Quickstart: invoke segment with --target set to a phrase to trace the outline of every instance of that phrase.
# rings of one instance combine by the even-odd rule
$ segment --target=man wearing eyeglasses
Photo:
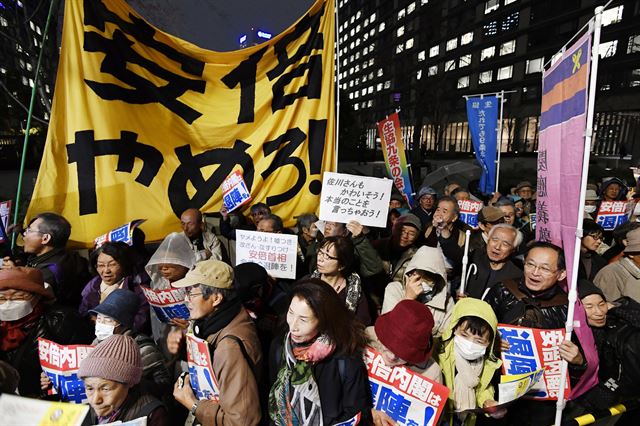
[[[531,244],[525,258],[523,278],[518,281],[506,280],[493,286],[483,299],[490,304],[496,314],[499,323],[544,329],[557,329],[564,328],[568,310],[568,296],[558,283],[566,278],[566,270],[564,254],[561,248],[546,242],[536,242]],[[552,424],[555,417],[555,401],[517,400],[509,409],[506,424],[533,425]],[[580,347],[571,341],[563,341],[558,348],[560,356],[569,363],[569,374],[572,385],[576,383],[586,368],[586,362]],[[503,340],[503,350],[508,349],[508,344]]]
[[[82,289],[90,278],[87,261],[75,252],[68,252],[65,248],[71,232],[71,225],[65,218],[55,213],[46,212],[37,215],[32,219],[27,228],[23,230],[24,253],[28,255],[25,266],[40,269],[45,281],[52,287],[58,303],[77,309],[80,303]],[[3,262],[2,269],[11,269],[21,263],[9,257],[5,257]]]

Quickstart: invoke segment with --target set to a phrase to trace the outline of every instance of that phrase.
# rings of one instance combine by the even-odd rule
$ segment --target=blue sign
[[[269,40],[270,39],[272,38],[272,34],[262,31],[259,30],[257,33],[258,37]]]
[[[469,128],[477,160],[480,164],[483,170],[479,188],[484,194],[491,194],[495,192],[497,188],[495,187],[496,177],[497,141],[498,113],[499,101],[497,96],[490,96],[486,97],[467,98],[467,108]]]

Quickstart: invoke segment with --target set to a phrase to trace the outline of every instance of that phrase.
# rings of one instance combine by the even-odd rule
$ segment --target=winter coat
[[[499,270],[491,270],[490,261],[485,250],[477,250],[470,253],[469,268],[474,264],[477,268],[474,273],[470,273],[465,287],[465,292],[468,296],[480,299],[484,296],[485,292],[497,283],[507,279],[520,280],[522,276],[522,270],[515,265],[511,260],[507,260]],[[467,269],[468,272],[473,269]]]
[[[374,246],[380,255],[382,268],[390,281],[401,281],[405,271],[406,265],[413,256],[417,250],[417,246],[410,246],[403,249],[394,248],[393,240],[393,236],[391,237],[375,241]]]
[[[454,303],[447,290],[446,272],[442,253],[441,249],[424,246],[417,250],[412,258],[407,262],[402,279],[402,281],[396,281],[392,282],[386,287],[384,297],[382,308],[382,314],[389,312],[404,298],[405,285],[407,281],[408,277],[406,272],[410,272],[416,269],[424,270],[432,273],[440,277],[441,281],[435,285],[440,289],[431,300],[425,303],[433,315],[435,324],[432,333],[434,337],[440,337],[448,324],[454,307]]]
[[[196,262],[207,260],[206,253],[205,255],[204,250],[208,250],[211,254],[211,257],[208,259],[222,260],[222,251],[220,242],[216,235],[209,229],[205,228],[202,232],[202,241],[203,249],[200,251],[194,241],[192,241],[187,238],[189,244],[196,257]]]
[[[454,381],[456,372],[455,365],[454,342],[453,343],[454,330],[463,316],[475,316],[484,320],[490,325],[494,336],[496,336],[498,322],[494,313],[489,305],[477,299],[468,298],[462,300],[455,305],[449,324],[445,328],[442,338],[443,343],[435,357],[436,361],[442,370],[446,386],[451,390],[447,403],[447,412],[449,416],[453,416],[454,406]],[[503,363],[492,354],[485,358],[479,382],[475,389],[477,406],[482,407],[485,401],[495,399],[495,391],[491,382],[495,373]],[[472,414],[465,419],[464,426],[471,426],[475,424],[476,416]]]
[[[153,396],[148,394],[141,393],[138,387],[131,388],[116,417],[110,421],[117,422],[128,422],[142,417],[146,417],[146,426],[170,426],[170,417],[166,408],[163,403]],[[98,424],[98,419],[95,412],[91,408],[91,424]]]
[[[444,378],[443,380],[442,370],[432,357],[430,356],[428,360],[422,365],[404,365],[412,371],[439,383],[444,384]],[[365,334],[367,338],[369,346],[379,352],[385,349],[384,345],[379,340],[376,334],[373,326],[365,328]]]
[[[427,226],[430,225],[433,219],[433,215],[436,209],[435,207],[430,210],[424,210],[419,204],[409,212],[416,216],[420,219],[422,226],[422,230],[426,229]]]
[[[218,403],[206,400],[201,401],[196,411],[196,418],[203,426],[214,425],[255,425],[259,423],[261,418],[260,400],[258,386],[262,361],[262,354],[260,344],[253,321],[244,308],[241,308],[237,315],[225,326],[218,331],[206,337],[209,347],[212,363],[212,367],[220,392],[220,399]],[[241,341],[249,359],[245,358],[239,343],[234,338],[226,336],[234,336]]]
[[[147,300],[140,285],[148,285],[148,277],[146,273],[131,275],[125,277],[121,288],[129,290],[137,294],[140,302],[139,310],[134,319],[133,330],[145,332],[148,329],[150,320],[149,305]],[[100,287],[102,280],[99,275],[88,282],[82,291],[82,300],[79,308],[79,312],[82,317],[89,317],[89,311],[100,305]]]
[[[20,395],[28,397],[37,397],[41,394],[40,383],[40,374],[42,370],[40,365],[38,343],[38,337],[50,340],[62,345],[79,344],[90,344],[94,337],[94,330],[88,322],[80,318],[76,310],[65,306],[52,305],[45,308],[44,312],[35,326],[27,334],[24,340],[16,349],[4,352],[0,351],[0,359],[6,361],[17,370],[20,375],[20,380],[18,388]]]
[[[593,282],[593,281],[600,270],[607,266],[607,262],[602,256],[597,253],[593,251],[589,251],[585,252],[580,252],[580,260],[578,273],[578,277],[586,279]]]
[[[629,257],[624,257],[618,262],[609,264],[600,270],[593,282],[602,290],[607,300],[616,300],[624,296],[629,297],[640,303],[640,269]]]
[[[424,234],[425,240],[425,245],[432,247],[440,247],[449,264],[447,268],[457,270],[460,266],[462,261],[466,236],[465,231],[466,225],[458,220],[454,224],[449,238],[444,238],[438,234],[432,225],[428,226]]]

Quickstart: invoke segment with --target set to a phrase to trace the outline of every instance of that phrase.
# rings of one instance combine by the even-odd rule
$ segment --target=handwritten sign
[[[123,242],[129,245],[132,245],[132,238],[134,229],[147,220],[145,219],[139,219],[130,222],[126,224],[114,229],[94,239],[95,247],[99,248],[107,242]]]
[[[59,394],[62,401],[73,402],[79,404],[88,402],[83,381],[77,375],[79,368],[80,362],[87,357],[94,347],[89,345],[61,345],[49,340],[42,338],[38,338],[39,358],[42,369],[47,375],[52,383],[55,393]]]
[[[544,370],[543,379],[538,381],[525,396],[527,398],[545,400],[557,400],[559,391],[562,361],[559,351],[559,345],[564,339],[565,333],[564,329],[539,329],[500,324],[498,328],[502,339],[506,340],[510,346],[509,351],[502,352],[503,370],[504,374],[513,375],[535,372],[540,369]],[[570,391],[570,384],[567,379],[564,398],[568,398]]]
[[[244,263],[253,262],[259,264],[265,268],[269,275],[278,278],[295,279],[296,275],[297,247],[297,236],[284,234],[237,230],[236,233],[236,265]]]
[[[249,202],[252,198],[247,187],[241,172],[236,170],[228,176],[222,184],[223,202],[228,212],[232,212],[239,207]]]
[[[628,218],[626,213],[627,209],[627,201],[603,201],[600,205],[596,219],[596,222],[602,226],[605,231],[609,231],[613,230],[618,226],[628,221]]]
[[[197,399],[202,400],[204,399],[218,402],[220,393],[218,384],[213,371],[208,343],[204,340],[196,337],[189,332],[186,336],[187,342],[187,360],[190,380],[193,391]]]
[[[352,220],[356,220],[366,226],[385,228],[386,224],[393,180],[325,172],[323,178],[319,218],[325,221],[347,223]]]
[[[189,310],[184,302],[185,298],[185,293],[184,289],[175,289],[155,290],[141,285],[144,294],[150,305],[154,310],[158,318],[165,323],[169,323],[171,319],[183,319],[188,320],[190,316]]]
[[[449,389],[443,385],[410,370],[402,366],[390,367],[385,364],[381,354],[368,346],[365,350],[365,360],[372,392],[374,409],[384,412],[399,424],[427,426],[436,425],[442,413],[449,394]]]
[[[459,217],[460,220],[475,229],[478,229],[478,214],[483,207],[483,203],[479,201],[469,200],[458,200],[458,204],[460,212]]]

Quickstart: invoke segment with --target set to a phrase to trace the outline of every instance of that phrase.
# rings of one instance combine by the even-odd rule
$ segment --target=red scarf
[[[10,351],[16,349],[22,343],[33,326],[35,326],[42,315],[44,308],[44,304],[39,302],[34,308],[32,312],[26,316],[16,321],[0,321],[0,351]]]

